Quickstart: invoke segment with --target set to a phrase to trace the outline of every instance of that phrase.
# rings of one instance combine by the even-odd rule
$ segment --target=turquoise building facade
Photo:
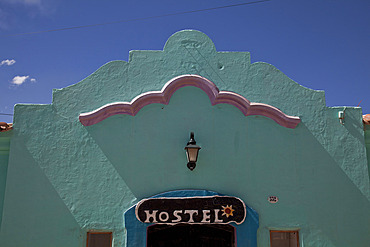
[[[135,215],[135,205],[143,199],[154,198],[159,194],[165,197],[228,196],[239,198],[245,203],[247,211],[245,221],[239,225],[232,223],[236,233],[233,246],[272,246],[273,232],[293,232],[298,234],[297,247],[343,246],[366,247],[370,241],[370,197],[369,174],[369,126],[363,124],[361,107],[326,107],[324,92],[308,89],[296,83],[272,65],[263,62],[251,63],[249,52],[218,52],[209,37],[199,31],[185,30],[176,33],[169,38],[162,51],[130,51],[129,61],[113,61],[104,65],[81,82],[65,88],[54,90],[52,105],[30,105],[20,104],[15,106],[13,130],[0,133],[0,234],[0,246],[8,247],[35,246],[86,246],[88,233],[110,233],[113,247],[149,246],[146,237],[150,224],[139,222]],[[194,131],[197,144],[201,147],[195,169],[189,171],[184,148],[189,140],[189,133]]]

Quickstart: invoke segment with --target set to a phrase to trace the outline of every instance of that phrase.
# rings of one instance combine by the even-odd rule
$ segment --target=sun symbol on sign
[[[222,216],[226,215],[227,217],[232,216],[233,216],[233,211],[234,211],[236,210],[232,209],[232,205],[229,206],[229,205],[225,206],[222,206],[223,209],[221,211],[223,212]]]

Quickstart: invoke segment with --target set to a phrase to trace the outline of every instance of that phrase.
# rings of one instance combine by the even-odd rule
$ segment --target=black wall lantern
[[[188,168],[192,171],[196,166],[197,159],[198,155],[198,153],[201,148],[200,146],[196,145],[196,142],[194,138],[194,132],[191,132],[190,137],[190,139],[185,148],[188,162],[187,165]]]

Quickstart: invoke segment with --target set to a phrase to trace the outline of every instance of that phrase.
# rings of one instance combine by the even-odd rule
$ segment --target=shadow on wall
[[[294,135],[287,140],[294,140],[294,150],[289,154],[281,154],[295,157],[295,165],[293,170],[289,169],[288,164],[280,163],[274,155],[284,151],[284,140],[276,138],[276,128],[265,128],[252,117],[245,122],[245,128],[249,129],[251,139],[241,136],[240,139],[250,143],[249,154],[255,156],[255,163],[247,166],[252,165],[258,175],[254,189],[248,191],[248,198],[256,198],[261,202],[252,202],[260,207],[255,207],[261,218],[258,240],[261,245],[268,240],[268,227],[288,227],[293,225],[301,228],[300,233],[306,244],[317,243],[317,233],[311,229],[319,229],[322,234],[322,240],[327,243],[331,242],[338,246],[363,246],[370,241],[368,234],[369,228],[368,224],[369,218],[368,210],[370,203],[302,122],[294,131]],[[183,149],[186,141],[177,143],[172,139],[179,138],[165,133],[177,133],[170,130],[171,126],[178,124],[183,120],[174,120],[169,124],[164,124],[169,117],[157,112],[163,111],[163,105],[152,105],[142,112],[147,118],[134,117],[122,115],[113,116],[96,125],[85,127],[133,193],[139,199],[164,191],[180,189],[203,189],[218,190],[210,187],[208,181],[217,181],[212,178],[215,174],[224,174],[230,164],[212,163],[213,173],[207,173],[205,169],[197,168],[191,173],[186,167],[185,154]],[[266,185],[276,191],[280,191],[281,199],[278,207],[272,209],[266,207],[266,194],[252,195],[253,190],[258,191],[258,187]],[[242,177],[234,179],[241,182],[240,187],[250,189],[248,185],[244,185]],[[266,179],[265,173],[274,174],[271,181]],[[272,120],[260,116],[258,121],[269,121],[274,124]],[[174,183],[172,178],[166,179],[165,176],[174,176],[178,182]],[[275,166],[266,163],[270,159],[275,161]],[[258,145],[253,145],[254,138],[258,138]],[[215,187],[223,185],[219,183],[212,182]],[[245,168],[240,177],[251,168]],[[288,181],[282,181],[281,178],[292,178]],[[227,188],[232,195],[233,188]],[[188,140],[187,132],[183,139]],[[139,122],[145,119],[145,125]],[[194,178],[201,176],[200,181]],[[207,152],[215,152],[211,148]],[[257,149],[265,147],[263,151]],[[234,190],[241,191],[239,187]],[[197,127],[201,129],[207,126]],[[216,156],[221,154],[212,153]]]
[[[50,246],[50,242],[55,246],[82,246],[84,241],[85,236],[81,230],[79,225],[45,174],[26,147],[22,139],[14,137],[11,149],[13,154],[18,154],[10,157],[10,165],[8,170],[8,174],[4,206],[3,220],[0,235],[0,246],[16,247],[23,246]]]
[[[364,130],[363,124],[361,120],[359,120],[359,117],[362,116],[358,114],[358,111],[353,111],[356,109],[348,109],[345,111],[345,115],[343,125],[348,131],[351,135],[357,138],[360,142],[364,142],[364,137],[363,128]],[[336,114],[338,110],[338,108],[334,108],[330,109],[329,107],[330,110],[335,112]]]
[[[368,223],[370,219],[369,211],[370,203],[366,197],[341,168],[339,165],[313,135],[304,124],[300,124],[299,128],[302,132],[297,137],[297,150],[303,150],[298,153],[297,159],[310,161],[299,168],[300,181],[298,186],[301,186],[300,195],[301,204],[305,209],[301,212],[306,214],[307,219],[307,223],[310,228],[306,234],[302,225],[302,233],[305,244],[315,246],[319,243],[333,243],[333,246],[366,246],[370,240],[369,233],[370,227]],[[358,130],[354,129],[351,133]]]

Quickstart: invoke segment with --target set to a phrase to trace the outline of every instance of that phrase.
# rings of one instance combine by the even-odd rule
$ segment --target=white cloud
[[[33,4],[40,5],[41,4],[41,0],[24,0],[22,1],[26,4]]]
[[[37,17],[40,17],[48,19],[56,12],[57,8],[60,3],[60,0],[0,0],[0,30],[9,30],[16,26],[21,25],[20,23],[23,22],[23,16],[25,16],[29,19],[33,19]]]
[[[35,78],[31,78],[30,80],[32,83],[36,82],[36,79]]]
[[[9,28],[9,24],[12,23],[13,18],[8,14],[10,13],[8,13],[2,9],[0,7],[0,30],[7,30]]]
[[[4,60],[0,62],[0,66],[5,65],[9,66],[13,65],[16,61],[14,59],[8,60],[10,59],[5,59],[7,60]]]
[[[17,85],[21,85],[30,77],[28,76],[16,76],[12,79],[11,83]]]
[[[15,4],[19,3],[27,5],[41,5],[41,0],[1,0],[4,2],[11,4]]]

